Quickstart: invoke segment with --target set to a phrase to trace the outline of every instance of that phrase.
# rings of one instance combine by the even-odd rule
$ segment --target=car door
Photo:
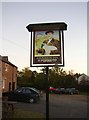
[[[31,91],[29,88],[24,88],[22,92],[22,99],[24,102],[28,101],[31,97],[32,92]]]
[[[22,101],[23,95],[23,89],[21,88],[17,90],[16,91],[14,94],[14,99],[17,101]]]

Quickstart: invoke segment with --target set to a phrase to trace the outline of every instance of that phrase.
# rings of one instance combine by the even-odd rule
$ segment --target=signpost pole
[[[64,66],[64,45],[62,44],[64,44],[63,40],[64,42],[64,37],[63,30],[67,30],[67,24],[63,22],[57,22],[55,23],[50,23],[30,24],[27,26],[25,27],[27,28],[30,33],[31,31],[31,55],[30,59],[31,63],[30,61],[31,66],[36,67],[38,66],[39,67],[47,65],[46,68],[46,120],[49,120],[49,87],[48,70],[48,66],[55,66],[53,65],[57,63],[60,66]],[[56,35],[57,39],[55,39],[55,38],[50,41],[50,39],[46,41],[45,34],[47,35],[49,33],[54,33]],[[53,45],[51,46],[46,44],[51,43]],[[55,42],[51,42],[53,41],[55,41]],[[52,43],[56,43],[54,44]],[[42,37],[43,36],[45,37]],[[52,39],[52,36],[51,37]]]
[[[49,120],[49,86],[48,73],[48,65],[46,68],[46,120]]]

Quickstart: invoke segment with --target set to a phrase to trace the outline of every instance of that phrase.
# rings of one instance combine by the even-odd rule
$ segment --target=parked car
[[[26,88],[24,89],[28,88],[38,93],[40,97],[41,94],[41,91],[36,88],[32,87],[23,87],[23,89]]]
[[[49,93],[55,93],[56,89],[57,88],[51,87],[49,87]]]
[[[56,88],[56,89],[55,93],[58,94],[64,94],[65,92],[65,88]]]
[[[65,91],[66,94],[72,94],[70,95],[75,94],[79,94],[79,90],[78,90],[75,88],[67,88]]]
[[[35,89],[36,88],[26,87],[22,87],[17,89],[16,90],[11,92],[3,93],[3,96],[6,96],[4,95],[8,96],[8,100],[11,101],[16,101],[25,102],[34,103],[40,100],[40,95],[39,90]]]
[[[66,94],[69,94],[70,90],[70,88],[66,88],[65,91]]]

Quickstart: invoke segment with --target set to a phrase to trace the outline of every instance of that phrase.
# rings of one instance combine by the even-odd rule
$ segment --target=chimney
[[[2,60],[7,61],[8,61],[8,56],[2,56]]]

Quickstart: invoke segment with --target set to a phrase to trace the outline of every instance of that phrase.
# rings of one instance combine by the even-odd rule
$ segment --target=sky
[[[0,23],[2,25],[2,29],[0,29],[0,33],[2,33],[2,35],[0,35],[0,42],[1,40],[0,49],[0,55],[4,56],[8,56],[10,62],[11,62],[18,67],[19,70],[23,69],[25,67],[30,67],[30,42],[31,38],[30,40],[28,29],[27,31],[26,26],[30,24],[41,23],[60,22],[65,22],[67,25],[67,29],[68,30],[64,31],[64,55],[65,63],[64,70],[68,71],[73,70],[74,73],[83,73],[88,74],[87,71],[87,2],[27,2],[12,2],[7,2],[3,0],[2,4],[1,2],[0,5],[1,10],[0,12],[2,15],[2,20]],[[41,68],[29,68],[32,70],[38,70]]]

